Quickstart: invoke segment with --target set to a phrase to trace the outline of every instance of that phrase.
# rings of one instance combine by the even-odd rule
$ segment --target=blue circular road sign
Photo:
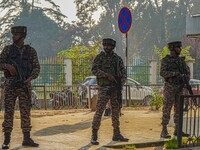
[[[118,17],[118,24],[119,30],[123,33],[127,33],[129,30],[132,24],[132,16],[130,11],[127,7],[123,7],[120,11]]]

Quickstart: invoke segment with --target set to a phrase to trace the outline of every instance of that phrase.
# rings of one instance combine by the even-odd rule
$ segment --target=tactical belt
[[[114,84],[104,84],[102,85],[97,85],[101,87],[110,86],[114,86]]]
[[[164,82],[167,82],[174,85],[180,85],[184,82],[183,81],[177,78],[168,78],[164,80],[166,81]]]

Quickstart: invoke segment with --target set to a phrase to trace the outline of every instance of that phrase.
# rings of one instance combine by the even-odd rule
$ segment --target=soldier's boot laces
[[[122,136],[119,129],[115,130],[114,128],[114,134],[112,140],[115,141],[128,142],[129,140],[129,139]]]
[[[4,135],[4,139],[5,137],[4,142],[2,146],[2,149],[9,149],[10,145],[10,137],[11,133],[9,132],[5,132]]]
[[[91,143],[93,145],[99,145],[99,142],[97,141],[98,137],[97,132],[99,131],[97,130],[92,130],[92,134]]]
[[[167,129],[167,127],[163,127],[160,137],[163,138],[171,138],[171,134],[170,136]]]
[[[30,132],[24,132],[24,139],[22,143],[23,146],[34,147],[38,147],[39,145],[39,144],[34,142],[30,137]]]

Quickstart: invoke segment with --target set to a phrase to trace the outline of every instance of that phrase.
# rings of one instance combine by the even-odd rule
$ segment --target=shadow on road
[[[78,149],[79,150],[89,150],[91,148],[92,144],[90,143]]]
[[[97,150],[105,150],[108,148],[103,146],[107,146],[109,145],[110,146],[115,144],[118,142],[112,141],[110,142],[109,143],[105,145],[96,149]],[[79,150],[89,150],[93,145],[90,143],[78,149]]]
[[[71,133],[75,132],[79,130],[83,130],[91,127],[91,121],[84,121],[86,122],[81,122],[76,124],[70,125],[62,125],[54,126],[46,128],[40,130],[35,132],[34,135],[37,136],[45,136],[54,135],[62,133]]]

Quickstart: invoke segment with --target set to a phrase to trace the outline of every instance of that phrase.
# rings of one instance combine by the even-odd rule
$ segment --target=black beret
[[[22,33],[26,34],[27,32],[27,27],[25,26],[13,26],[15,27],[11,27],[11,33]]]
[[[178,48],[182,47],[182,42],[180,41],[176,41],[168,43],[168,48],[171,49],[175,48],[176,47],[180,47]]]
[[[115,47],[116,45],[116,41],[110,38],[107,38],[103,39],[103,45],[110,45]]]

